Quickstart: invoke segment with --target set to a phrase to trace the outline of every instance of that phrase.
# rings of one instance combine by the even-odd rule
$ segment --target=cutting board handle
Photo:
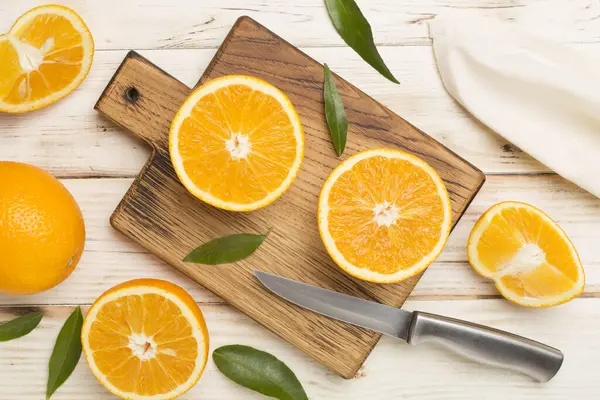
[[[147,142],[157,150],[168,151],[168,138],[170,123],[180,106],[192,90],[134,51],[130,51],[118,69],[96,104],[94,108],[108,117],[116,123],[127,129]],[[160,85],[155,84],[160,81]],[[166,86],[170,90],[165,90]]]

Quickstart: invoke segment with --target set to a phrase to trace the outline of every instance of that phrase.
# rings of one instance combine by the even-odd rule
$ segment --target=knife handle
[[[564,359],[563,353],[559,350],[541,343],[503,331],[465,321],[422,312],[414,312],[408,336],[408,343],[415,345],[428,341],[436,342],[465,357],[481,363],[521,372],[541,382],[547,382],[559,371]]]

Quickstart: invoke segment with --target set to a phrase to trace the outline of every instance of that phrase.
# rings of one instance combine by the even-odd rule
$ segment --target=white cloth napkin
[[[600,65],[583,54],[558,43],[538,37],[507,23],[489,19],[440,18],[430,22],[430,31],[439,72],[447,91],[471,113],[483,123],[556,172],[600,198]]]

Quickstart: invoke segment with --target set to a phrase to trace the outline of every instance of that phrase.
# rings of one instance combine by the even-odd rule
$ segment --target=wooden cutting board
[[[226,74],[247,74],[266,80],[287,94],[299,112],[306,136],[306,150],[301,172],[291,188],[279,199],[264,209],[248,213],[233,213],[214,208],[191,196],[179,182],[170,163],[167,141],[171,119],[192,90],[133,51],[129,53],[94,107],[115,122],[148,142],[153,147],[153,154],[112,216],[110,221],[114,227],[195,281],[345,378],[353,377],[380,338],[379,334],[329,319],[290,304],[270,294],[251,276],[254,269],[269,271],[290,278],[398,307],[402,305],[420,277],[414,277],[399,284],[379,285],[359,281],[342,272],[330,259],[319,237],[316,216],[318,194],[326,177],[341,160],[334,154],[323,112],[323,66],[250,18],[242,17],[236,23],[200,80],[199,84]],[[484,182],[484,176],[478,169],[338,76],[337,83],[345,105],[349,123],[348,142],[343,159],[361,150],[380,147],[398,148],[420,156],[433,166],[445,181],[452,201],[454,224],[459,219]],[[185,255],[202,243],[228,234],[244,232],[262,233],[272,227],[273,231],[260,249],[248,259],[232,265],[206,266],[181,262]],[[365,63],[365,71],[377,74]]]

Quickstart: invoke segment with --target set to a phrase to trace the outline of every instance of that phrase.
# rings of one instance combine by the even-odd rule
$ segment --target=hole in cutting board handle
[[[141,96],[140,92],[135,87],[131,87],[127,89],[126,88],[124,95],[125,99],[130,103],[135,103]]]

